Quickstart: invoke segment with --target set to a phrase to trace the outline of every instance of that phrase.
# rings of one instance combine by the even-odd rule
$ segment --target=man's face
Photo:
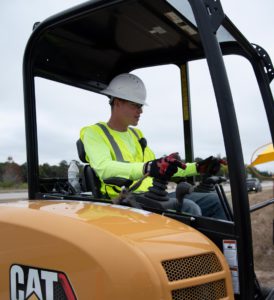
[[[143,112],[141,103],[140,105],[134,102],[124,100],[120,100],[119,98],[120,110],[120,115],[125,125],[129,126],[130,125],[136,126],[138,124],[140,117],[141,113]]]

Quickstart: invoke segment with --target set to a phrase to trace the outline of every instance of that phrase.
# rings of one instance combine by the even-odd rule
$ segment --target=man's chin
[[[140,120],[135,120],[137,121],[134,121],[129,125],[133,126],[137,126],[139,121]]]

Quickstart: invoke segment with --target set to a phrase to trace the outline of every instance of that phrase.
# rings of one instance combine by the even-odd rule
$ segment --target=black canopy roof
[[[194,22],[179,12],[167,2],[163,0],[153,1],[144,0],[110,1],[90,1],[47,19],[36,26],[27,46],[25,56],[32,55],[32,70],[34,75],[54,80],[95,91],[104,87],[116,74],[147,66],[173,63],[180,64],[186,61],[197,59],[204,56],[199,34]],[[223,23],[218,32],[224,54],[234,51],[242,51],[246,54],[255,55],[256,51],[245,39],[227,17],[223,16]]]

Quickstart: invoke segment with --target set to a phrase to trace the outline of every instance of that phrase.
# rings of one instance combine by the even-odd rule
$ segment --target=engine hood
[[[187,247],[203,250],[206,250],[211,243],[204,237],[199,239],[202,235],[192,228],[186,225],[169,218],[143,210],[119,205],[109,204],[101,202],[67,201],[36,200],[34,201],[18,201],[3,203],[0,204],[1,211],[7,210],[12,211],[17,214],[18,220],[20,222],[20,214],[25,220],[28,213],[32,215],[35,211],[40,217],[47,218],[63,219],[66,222],[72,223],[81,227],[84,224],[90,226],[91,229],[97,228],[109,234],[114,235],[125,241],[133,243],[144,243],[149,241],[154,243],[158,242],[164,244],[169,243],[169,248],[171,244],[178,245],[183,241]],[[59,229],[55,228],[56,232]]]
[[[219,266],[218,276],[223,277],[228,268],[219,249],[208,239],[199,232],[188,226],[172,219],[143,210],[128,207],[97,202],[33,200],[34,201],[18,201],[0,204],[0,238],[7,241],[1,245],[1,253],[6,253],[5,263],[8,269],[14,262],[49,269],[62,271],[68,275],[80,299],[88,299],[94,295],[93,299],[148,299],[152,300],[169,299],[170,291],[176,287],[183,287],[186,283],[180,279],[175,283],[168,281],[168,272],[162,264],[167,261],[173,271],[173,261],[176,265],[185,263],[182,259],[202,257],[202,264],[199,258],[192,266],[207,265],[206,258],[210,255],[214,255],[213,259]],[[86,278],[89,278],[88,298],[84,296]],[[98,280],[105,283],[102,291],[98,292]],[[197,285],[196,278],[189,278],[186,282]],[[96,292],[100,294],[99,298],[95,297]],[[79,274],[84,276],[84,281]]]

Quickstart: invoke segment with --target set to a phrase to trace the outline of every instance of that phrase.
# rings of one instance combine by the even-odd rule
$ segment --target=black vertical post
[[[39,190],[39,180],[38,151],[37,130],[36,111],[35,98],[34,77],[32,72],[31,55],[31,47],[29,43],[26,48],[23,63],[23,77],[24,99],[25,121],[26,147],[27,153],[28,185],[28,189],[29,199],[35,199],[35,195]]]
[[[272,210],[273,208],[273,229],[272,233],[273,239],[273,246],[274,244],[274,204]],[[273,199],[274,197],[274,177],[272,174],[272,178],[273,192]]]
[[[193,140],[192,127],[192,126],[191,104],[190,99],[189,78],[188,63],[186,63],[181,66],[181,82],[182,104],[183,121],[184,133],[184,139],[185,157],[185,161],[188,162],[193,162],[194,160]],[[193,176],[191,177],[187,177],[187,181],[190,183],[194,184],[195,182],[195,177]]]
[[[186,162],[193,162],[194,158],[193,145],[192,124],[191,110],[190,95],[189,90],[188,69],[188,65],[187,63],[181,66],[181,79],[182,101],[183,118],[184,132],[184,136],[185,156]]]
[[[199,33],[202,43],[211,76],[215,94],[221,123],[228,162],[231,186],[231,190],[234,212],[234,216],[235,226],[238,238],[237,240],[239,272],[240,294],[241,299],[251,300],[254,296],[254,277],[253,250],[251,230],[251,225],[247,192],[245,188],[245,171],[241,145],[236,116],[231,92],[221,51],[220,46],[217,40],[216,32],[224,17],[220,1],[194,0],[190,1],[197,24]],[[213,3],[213,7],[209,6]]]

